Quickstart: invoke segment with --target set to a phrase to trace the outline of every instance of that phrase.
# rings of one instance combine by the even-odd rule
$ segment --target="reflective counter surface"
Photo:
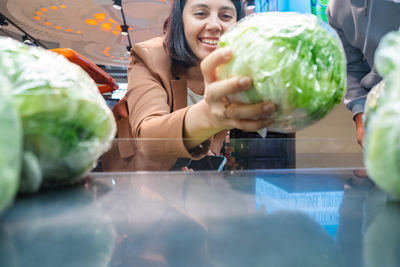
[[[88,175],[83,182],[72,187],[41,191],[37,194],[29,196],[18,196],[13,206],[0,216],[0,267],[91,267],[112,266],[177,267],[218,266],[241,267],[264,266],[279,267],[283,266],[310,267],[400,267],[400,204],[377,188],[367,177],[362,162],[362,153],[350,149],[347,142],[335,140],[297,140],[282,143],[275,141],[258,140],[233,140],[225,151],[227,162],[221,171],[158,171],[129,172],[122,169],[115,172],[101,172],[101,164]],[[279,151],[275,156],[271,151]]]
[[[353,266],[400,266],[399,248],[400,240],[400,206],[388,199],[364,174],[363,169],[336,168],[330,169],[319,169],[192,172],[91,173],[82,184],[62,190],[48,190],[36,195],[18,198],[14,206],[0,217],[0,266],[64,267],[79,266],[91,267],[108,266],[267,266]]]

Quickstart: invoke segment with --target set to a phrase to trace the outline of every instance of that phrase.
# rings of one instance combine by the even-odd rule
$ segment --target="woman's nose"
[[[206,30],[211,31],[220,31],[222,30],[222,26],[220,20],[216,18],[210,18],[208,22],[207,21]]]

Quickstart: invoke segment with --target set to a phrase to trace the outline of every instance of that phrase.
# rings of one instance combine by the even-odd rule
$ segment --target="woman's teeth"
[[[201,42],[212,45],[216,45],[218,44],[218,40],[213,39],[215,40],[207,39],[201,39]]]

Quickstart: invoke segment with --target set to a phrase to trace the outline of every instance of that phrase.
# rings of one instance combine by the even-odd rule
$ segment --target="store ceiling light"
[[[113,7],[118,10],[121,10],[122,6],[121,4],[121,0],[113,0]]]
[[[121,34],[126,36],[127,34],[128,36],[128,27],[129,29],[128,25],[121,25],[121,31],[122,29]]]

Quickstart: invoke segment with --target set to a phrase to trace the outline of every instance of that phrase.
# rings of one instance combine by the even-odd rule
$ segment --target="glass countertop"
[[[363,151],[353,138],[296,138],[290,137],[284,138],[267,135],[267,138],[232,138],[226,139],[221,148],[219,153],[210,153],[202,159],[178,158],[171,147],[183,147],[181,139],[115,139],[112,145],[112,149],[101,158],[95,170],[97,172],[121,172],[144,171],[176,171],[186,167],[191,170],[197,171],[248,170],[283,169],[324,168],[363,168]],[[159,152],[166,149],[168,143],[170,152]]]
[[[180,267],[213,266],[275,266],[317,267],[325,266],[378,267],[400,266],[399,250],[400,236],[400,206],[377,188],[366,176],[363,168],[336,167],[332,168],[312,168],[183,172],[179,171],[157,172],[91,172],[83,183],[69,188],[43,191],[36,195],[19,197],[13,206],[0,217],[0,266],[62,267],[81,266],[89,267],[110,266],[144,266],[148,267],[169,266]]]

